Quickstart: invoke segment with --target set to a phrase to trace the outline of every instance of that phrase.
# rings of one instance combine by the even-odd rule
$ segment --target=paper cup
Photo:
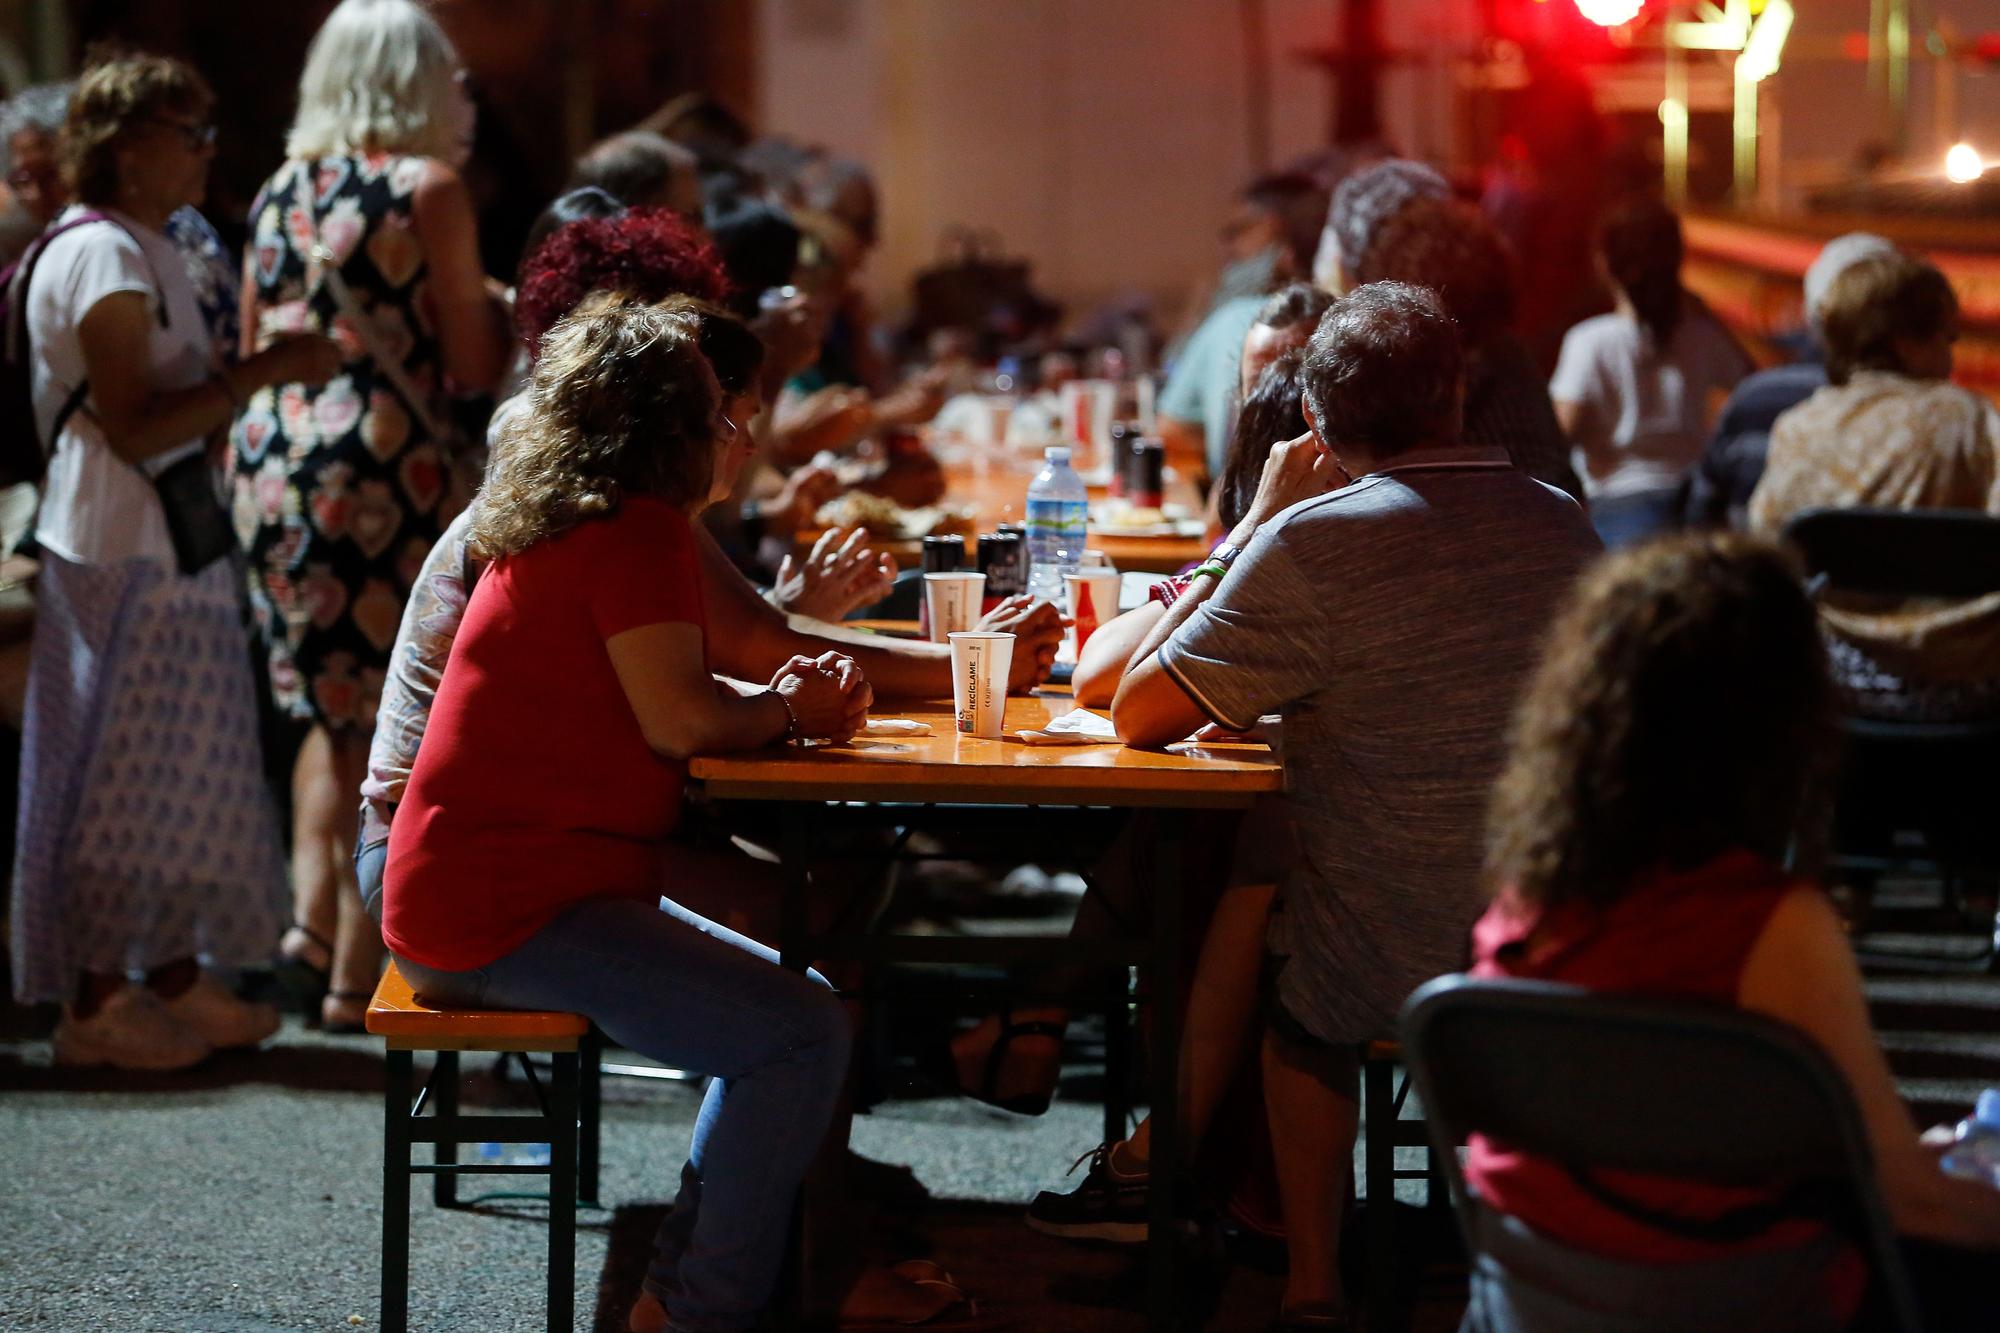
[[[931,642],[944,643],[954,631],[970,631],[980,616],[986,575],[973,571],[925,572],[924,585],[930,638]]]
[[[1007,689],[1015,640],[1013,633],[963,630],[949,635],[952,653],[954,710],[958,733],[994,739],[1002,735]]]
[[[1118,614],[1122,575],[1114,569],[1087,567],[1078,572],[1065,575],[1066,612],[1074,622],[1068,632],[1071,661],[1075,659],[1097,628]]]

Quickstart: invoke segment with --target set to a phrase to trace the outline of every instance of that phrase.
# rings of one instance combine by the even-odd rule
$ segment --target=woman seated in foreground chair
[[[1488,869],[1497,896],[1474,930],[1475,975],[1559,981],[1604,991],[1713,1002],[1764,1015],[1794,1027],[1821,1046],[1849,1083],[1862,1114],[1888,1209],[1908,1238],[2000,1250],[2000,1192],[1946,1176],[1922,1143],[1870,1024],[1861,976],[1837,915],[1819,884],[1781,868],[1789,849],[1809,866],[1825,823],[1822,795],[1832,737],[1832,693],[1815,617],[1794,565],[1778,548],[1745,536],[1705,535],[1642,546],[1609,558],[1588,575],[1556,627],[1518,716],[1510,761],[1495,792]],[[1706,1262],[1730,1260],[1729,1280],[1800,1293],[1798,1328],[1843,1327],[1861,1302],[1861,1266],[1817,1226],[1779,1227],[1749,1242],[1696,1239],[1635,1220],[1557,1166],[1473,1137],[1466,1178],[1485,1204],[1584,1256],[1662,1267],[1662,1282],[1723,1280]],[[1616,1188],[1635,1205],[1699,1226],[1759,1199],[1744,1191],[1626,1174]],[[1913,1247],[1916,1263],[1936,1265],[1926,1301],[1970,1293],[1964,1256],[1938,1247]],[[1509,1331],[1518,1326],[1499,1294],[1475,1280],[1469,1327]],[[1948,1315],[1928,1327],[1960,1327]]]
[[[494,562],[475,588],[389,840],[383,935],[417,990],[434,1001],[584,1012],[615,1041],[669,1064],[714,1074],[681,1183],[629,1325],[636,1331],[748,1327],[771,1297],[795,1191],[826,1130],[848,1066],[850,1024],[824,980],[782,970],[774,953],[661,897],[661,882],[724,880],[749,886],[775,870],[738,853],[698,851],[676,837],[688,757],[755,748],[789,736],[845,739],[864,721],[870,693],[846,658],[789,661],[765,689],[711,678],[692,518],[726,488],[742,444],[698,339],[704,308],[683,299],[646,307],[605,295],[594,298],[550,332],[529,389],[529,406],[496,451],[472,533],[479,554]]]

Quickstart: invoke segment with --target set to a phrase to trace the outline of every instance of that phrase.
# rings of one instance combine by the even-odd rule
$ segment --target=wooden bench
[[[548,1329],[569,1330],[574,1302],[575,1206],[596,1203],[598,1168],[598,1042],[586,1017],[571,1013],[433,1007],[417,995],[392,961],[381,979],[365,1017],[366,1031],[385,1040],[386,1066],[380,1326],[384,1333],[403,1333],[407,1326],[410,1176],[431,1174],[437,1207],[458,1207],[457,1178],[470,1174],[544,1175],[549,1178]],[[518,1061],[540,1110],[534,1115],[465,1115],[459,1111],[459,1055],[468,1052],[495,1052]],[[459,1144],[549,1144],[549,1165],[458,1163]],[[421,1091],[415,1091],[413,1052],[435,1052],[435,1063]],[[553,1071],[545,1091],[528,1054],[550,1054]],[[411,1148],[419,1142],[434,1146],[430,1164],[412,1163]]]
[[[1364,1242],[1367,1280],[1364,1296],[1365,1327],[1373,1333],[1390,1333],[1410,1327],[1412,1314],[1397,1288],[1396,1181],[1421,1179],[1427,1181],[1427,1211],[1440,1210],[1435,1215],[1449,1214],[1450,1203],[1443,1176],[1434,1160],[1425,1120],[1404,1118],[1402,1113],[1412,1085],[1406,1069],[1396,1078],[1402,1065],[1400,1044],[1392,1040],[1362,1043],[1362,1121],[1365,1133],[1363,1174],[1368,1204]],[[1397,1167],[1395,1150],[1406,1146],[1425,1149],[1422,1167]]]

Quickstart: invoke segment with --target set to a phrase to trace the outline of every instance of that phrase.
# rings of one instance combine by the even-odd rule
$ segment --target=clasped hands
[[[813,659],[799,654],[789,659],[772,678],[769,686],[784,699],[795,725],[795,736],[801,739],[839,742],[851,739],[866,723],[873,692],[853,658],[830,650]]]

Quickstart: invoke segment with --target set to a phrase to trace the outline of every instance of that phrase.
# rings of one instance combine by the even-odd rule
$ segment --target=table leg
[[[780,806],[780,850],[783,881],[780,908],[779,949],[782,965],[801,974],[810,968],[812,952],[808,935],[809,861],[813,844],[813,807],[804,802],[787,802]],[[790,1221],[786,1262],[769,1312],[772,1325],[782,1331],[798,1330],[804,1326],[804,1307],[807,1291],[807,1259],[805,1241],[805,1190],[803,1182],[794,1198]]]
[[[459,1087],[460,1053],[456,1051],[439,1051],[437,1055],[431,1081],[436,1118],[440,1129],[456,1120],[459,1112]],[[455,1172],[440,1171],[434,1177],[434,1205],[439,1208],[454,1208],[458,1206],[458,1176]],[[433,1146],[434,1165],[456,1165],[458,1158],[458,1143],[440,1138]]]
[[[409,1269],[410,1115],[414,1081],[412,1052],[392,1049],[386,1053],[383,1209],[379,1324],[384,1333],[403,1333],[407,1326]]]
[[[1110,999],[1105,1010],[1103,1133],[1105,1142],[1114,1143],[1124,1139],[1130,1130],[1132,1019],[1130,996],[1130,968],[1121,966],[1103,979]]]
[[[1178,1073],[1183,1017],[1181,986],[1181,926],[1184,901],[1189,890],[1180,851],[1180,834],[1172,819],[1160,820],[1153,861],[1171,878],[1154,897],[1152,944],[1150,1086],[1151,1142],[1151,1187],[1149,1193],[1147,1303],[1149,1328],[1163,1330],[1178,1327],[1182,1307],[1179,1276],[1180,1226],[1179,1219],[1183,1150],[1180,1141]]]

